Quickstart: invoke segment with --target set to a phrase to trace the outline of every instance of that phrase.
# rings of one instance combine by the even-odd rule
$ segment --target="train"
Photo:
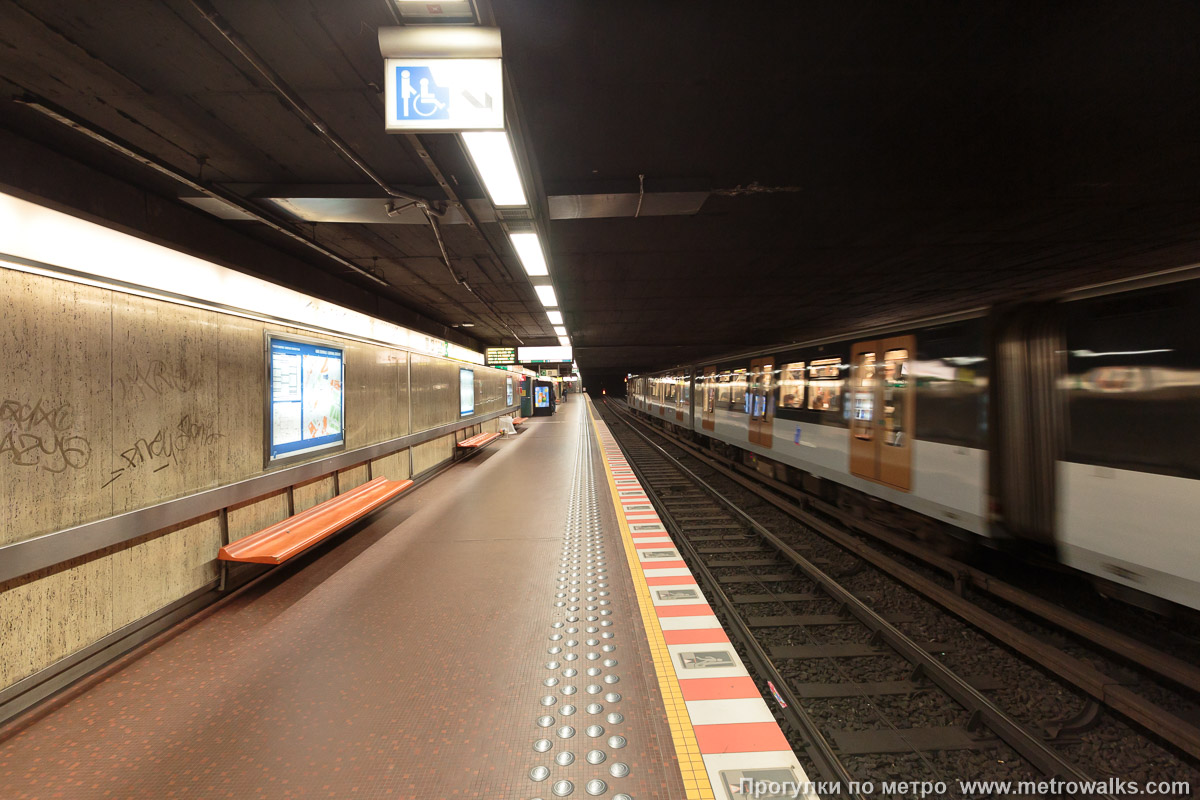
[[[626,379],[627,404],[637,412],[675,427],[708,448],[726,451],[770,476],[804,488],[846,508],[886,503],[897,523],[921,539],[1003,549],[1037,561],[1051,560],[1086,575],[1104,594],[1160,612],[1200,607],[1200,272],[1196,267],[974,309],[960,313],[718,357]]]

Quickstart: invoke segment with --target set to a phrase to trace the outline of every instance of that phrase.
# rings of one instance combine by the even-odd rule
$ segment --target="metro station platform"
[[[731,798],[742,775],[805,778],[798,762],[608,432],[576,394],[553,417],[530,419],[524,432],[495,444],[406,495],[327,545],[300,557],[44,704],[0,733],[0,784],[4,798],[205,797],[554,798]]]

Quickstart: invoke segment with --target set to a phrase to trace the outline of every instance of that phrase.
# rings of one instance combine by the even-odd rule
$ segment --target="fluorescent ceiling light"
[[[522,265],[529,276],[545,276],[549,274],[544,256],[537,233],[515,233],[510,235],[510,239]]]
[[[555,334],[559,336],[566,336],[567,334],[566,328],[563,326],[555,326],[554,329]]]
[[[561,346],[570,346],[570,339],[565,336],[561,336],[557,338]]]
[[[547,307],[557,307],[558,303],[554,289],[552,285],[535,285],[534,288],[542,304]]]
[[[561,311],[555,310],[549,310],[547,313],[550,322],[555,325],[563,325],[563,317]]]
[[[493,204],[498,207],[528,205],[510,143],[506,131],[462,132],[462,138]]]

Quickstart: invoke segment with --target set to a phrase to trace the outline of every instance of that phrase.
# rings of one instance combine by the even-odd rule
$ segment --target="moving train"
[[[1057,296],[708,360],[626,380],[629,406],[684,430],[709,447],[731,453],[774,477],[805,488],[848,509],[890,502],[890,517],[925,539],[969,541],[1051,558],[1088,575],[1107,594],[1163,611],[1165,600],[1200,610],[1200,271],[1193,269],[1076,291]]]

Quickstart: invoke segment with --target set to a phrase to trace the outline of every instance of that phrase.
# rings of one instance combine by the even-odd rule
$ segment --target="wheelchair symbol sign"
[[[397,118],[407,120],[442,120],[450,118],[450,89],[436,84],[429,68],[425,66],[402,66],[396,66],[396,104]]]

